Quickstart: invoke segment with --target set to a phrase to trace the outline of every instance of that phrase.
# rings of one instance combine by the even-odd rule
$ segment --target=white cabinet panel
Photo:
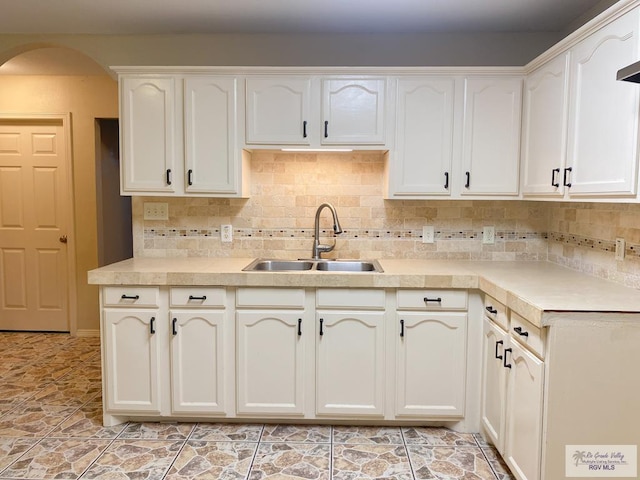
[[[540,470],[542,438],[543,392],[544,363],[513,341],[510,347],[504,351],[506,365],[512,365],[509,370],[505,443],[504,457],[509,467],[519,480],[538,480],[540,476]]]
[[[175,108],[175,79],[171,77],[139,77],[133,76],[123,78],[120,85],[121,111],[122,193],[143,192],[174,192],[175,156],[175,138],[177,123]]]
[[[311,129],[317,130],[319,126],[318,118],[312,118],[311,105],[311,95],[312,81],[310,77],[281,76],[272,77],[249,77],[246,81],[246,144],[257,144],[310,145]]]
[[[450,195],[450,183],[453,155],[454,104],[455,78],[426,77],[409,79],[401,78],[397,80],[396,148],[391,175],[393,196],[412,195]]]
[[[383,408],[385,383],[384,326],[385,314],[381,312],[337,311],[328,312],[317,312],[316,355],[316,410],[318,415],[329,415],[382,416],[384,412]]]
[[[158,328],[165,328],[165,325],[159,325],[159,311],[151,309],[105,309],[103,313],[105,350],[108,353],[105,358],[104,380],[106,397],[105,410],[111,412],[140,412],[160,414],[160,352],[158,346]]]
[[[218,76],[190,77],[184,80],[184,126],[186,183],[185,188],[186,193],[235,193],[239,187],[238,168],[240,161],[236,135],[236,100],[237,80],[233,77]]]
[[[508,334],[491,321],[486,318],[483,322],[483,373],[482,383],[483,387],[481,407],[481,421],[486,433],[499,452],[504,453],[504,442],[506,418],[507,382],[507,370],[504,366],[504,349],[508,347]]]
[[[303,312],[281,311],[266,311],[236,311],[237,335],[237,395],[238,401],[237,410],[239,414],[261,414],[302,415],[304,411],[304,382],[313,380],[305,378],[305,337],[313,334],[312,329],[303,322]]]
[[[459,417],[464,416],[466,375],[466,333],[467,315],[463,313],[431,313],[403,312],[398,314],[398,331],[396,335],[397,360],[396,387],[396,415]]]
[[[225,312],[221,311],[213,312],[204,310],[194,311],[171,311],[171,341],[170,345],[171,371],[172,413],[180,413],[225,414],[227,406],[225,404],[225,377],[229,374],[230,366],[225,364],[225,349],[230,347],[225,340]]]
[[[321,144],[374,144],[385,145],[385,108],[386,78],[323,78],[322,83],[322,125]]]
[[[525,86],[522,138],[523,194],[563,196],[564,192],[563,177],[567,152],[567,131],[569,84],[568,65],[570,53],[563,53],[527,76]]]
[[[463,130],[462,159],[464,180],[463,195],[474,194],[501,195],[517,195],[519,185],[519,159],[521,116],[521,100],[522,82],[521,78],[499,77],[474,77],[465,79],[464,124]]]
[[[572,50],[571,71],[572,84],[570,106],[568,168],[571,169],[568,179],[570,195],[624,195],[635,194],[636,189],[639,97],[640,91],[637,84],[616,81],[617,70],[638,60],[639,52],[639,10],[635,9],[585,39]]]

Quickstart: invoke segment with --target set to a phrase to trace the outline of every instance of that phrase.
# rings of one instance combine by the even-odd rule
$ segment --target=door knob
[[[60,243],[62,243],[66,244],[68,241],[68,239],[66,235],[64,235],[59,238]]]

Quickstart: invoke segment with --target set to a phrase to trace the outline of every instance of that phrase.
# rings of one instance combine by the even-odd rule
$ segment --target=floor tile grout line
[[[85,469],[77,478],[77,480],[79,480],[89,471],[111,446],[116,441],[117,437],[114,437],[105,448]]]
[[[190,434],[184,439],[182,444],[177,453],[164,472],[164,474],[159,478],[164,479],[165,479],[168,474],[178,458],[186,446],[188,441],[188,439],[191,434],[191,431]],[[192,429],[192,430],[196,427],[193,427]]]
[[[30,447],[21,455],[16,459],[4,468],[5,469],[0,470],[0,476],[8,469],[17,462],[25,456],[28,452],[32,450],[43,441],[47,438],[45,437],[41,437]],[[2,437],[5,438],[18,438],[23,439],[26,437]]]
[[[258,451],[260,448],[262,436],[264,432],[265,428],[265,427],[264,423],[261,428],[260,435],[258,436],[258,440],[255,447],[254,453],[252,458],[246,475],[245,480],[249,480],[255,461],[257,457]]]
[[[414,468],[413,464],[409,450],[408,445],[405,438],[404,431],[402,427],[399,428],[402,440],[407,457],[407,459],[412,477],[415,480],[416,480],[415,468]]]

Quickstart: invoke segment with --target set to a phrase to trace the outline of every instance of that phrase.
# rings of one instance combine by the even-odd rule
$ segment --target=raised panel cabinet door
[[[569,53],[563,53],[529,75],[525,81],[522,141],[523,193],[528,194],[562,196],[564,192],[563,177],[567,152],[568,90],[568,71]]]
[[[237,414],[258,414],[302,415],[304,411],[305,361],[305,337],[313,334],[312,330],[304,321],[304,311],[277,311],[240,311],[236,312],[237,330]]]
[[[309,145],[312,137],[312,129],[318,130],[318,119],[311,119],[311,94],[312,82],[310,77],[273,76],[275,77],[251,77],[246,79],[246,144],[276,144]]]
[[[175,136],[177,125],[175,109],[175,79],[171,77],[123,77],[120,82],[121,96],[121,116],[120,120],[122,161],[121,165],[123,193],[150,192],[175,192],[176,181],[181,181],[175,177]]]
[[[184,128],[185,150],[185,191],[189,193],[237,193],[239,188],[240,153],[237,144],[236,99],[237,81],[235,77],[221,76],[188,78],[184,79]]]
[[[506,365],[510,365],[508,376],[507,412],[506,419],[505,447],[503,455],[508,466],[519,480],[536,480],[540,479],[541,463],[544,369],[544,363],[522,347],[516,342],[511,342],[509,347],[511,351],[505,350]]]
[[[171,379],[172,413],[198,413],[207,414],[216,413],[227,414],[225,402],[226,377],[229,366],[225,365],[225,350],[229,346],[225,341],[225,325],[226,313],[222,311],[172,311],[170,315],[170,339]]]
[[[568,174],[569,195],[628,195],[636,193],[639,96],[640,92],[637,84],[615,80],[617,70],[638,60],[639,26],[639,12],[636,8],[595,33],[576,46],[572,51],[571,72],[572,86],[571,90],[568,168],[572,169]]]
[[[383,312],[316,312],[316,414],[324,415],[383,416],[385,382],[384,325],[385,316]]]
[[[463,172],[461,195],[481,194],[486,195],[517,195],[519,187],[519,171],[521,114],[522,78],[509,77],[475,77],[465,79],[465,95],[463,121],[463,133],[462,156]]]
[[[485,318],[483,322],[483,354],[482,377],[481,421],[485,432],[500,453],[504,453],[504,444],[506,417],[507,383],[507,370],[504,366],[504,351],[508,346],[508,334],[496,324]]]
[[[450,183],[453,149],[454,96],[455,82],[453,78],[422,78],[420,79],[398,79],[397,85],[396,158],[392,167],[392,196],[415,195],[450,195]]]
[[[382,78],[354,78],[350,79],[326,78],[322,80],[322,107],[321,144],[361,144],[384,145],[386,140],[385,123],[386,80]]]
[[[466,333],[467,317],[466,313],[413,313],[399,312],[397,316],[396,342],[397,354],[396,397],[396,415],[436,417],[460,417],[464,416],[466,375]]]
[[[104,381],[106,396],[105,411],[114,412],[118,411],[160,413],[160,372],[159,368],[160,356],[158,345],[159,328],[166,328],[166,325],[159,325],[159,311],[150,309],[105,309],[103,318],[104,324],[105,357]]]

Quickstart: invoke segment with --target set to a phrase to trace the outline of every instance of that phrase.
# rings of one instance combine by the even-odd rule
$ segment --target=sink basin
[[[316,269],[319,271],[346,272],[380,272],[383,270],[376,261],[345,260],[344,260],[332,260],[328,261],[321,261],[316,264]]]
[[[314,262],[303,260],[273,260],[257,259],[242,270],[245,271],[301,271],[310,270],[314,267]]]
[[[242,270],[256,272],[262,271],[267,272],[306,271],[329,272],[376,272],[380,273],[384,271],[376,260],[327,260],[323,259],[319,260],[309,259],[293,260],[259,259],[254,260]]]

